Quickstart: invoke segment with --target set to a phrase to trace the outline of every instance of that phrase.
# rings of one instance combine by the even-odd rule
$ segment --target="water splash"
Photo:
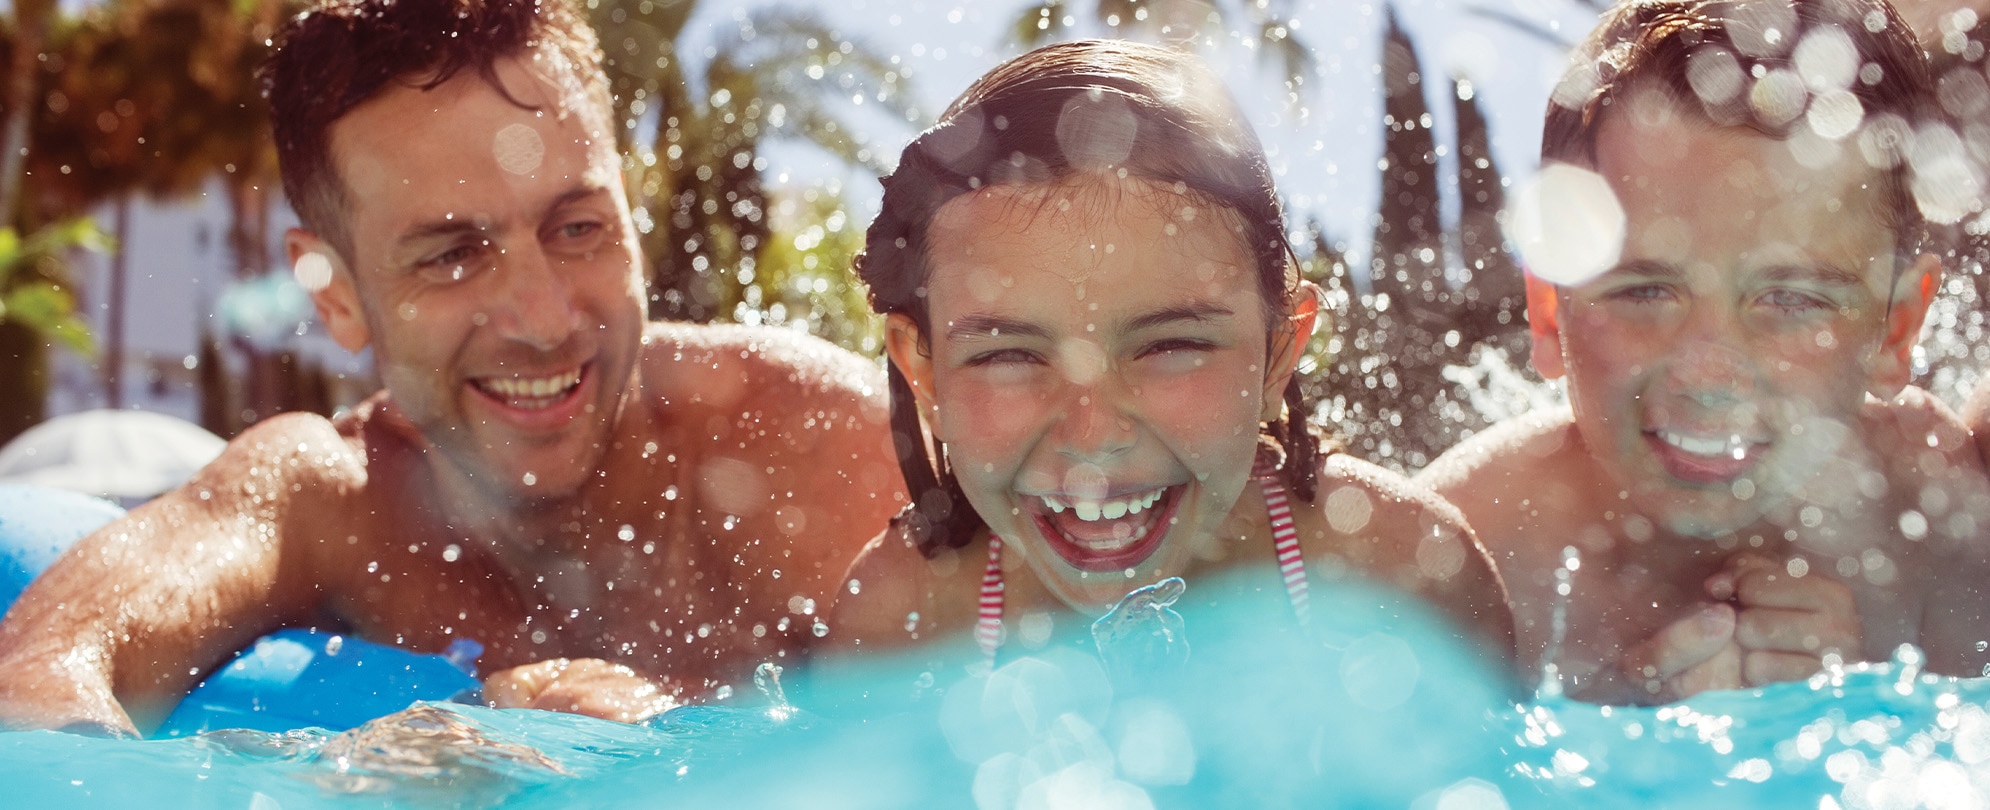
[[[1189,645],[1182,616],[1170,608],[1186,590],[1186,582],[1177,576],[1131,591],[1090,627],[1092,635],[1109,677],[1116,686],[1124,689],[1179,671],[1189,658]]]

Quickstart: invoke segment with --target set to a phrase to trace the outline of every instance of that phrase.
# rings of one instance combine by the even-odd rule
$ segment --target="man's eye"
[[[600,232],[603,227],[600,222],[588,221],[577,221],[560,226],[558,233],[562,238],[571,239],[582,239]]]
[[[457,269],[474,257],[477,252],[488,243],[481,241],[475,244],[466,244],[458,245],[419,261],[418,266],[424,269],[445,268]]]

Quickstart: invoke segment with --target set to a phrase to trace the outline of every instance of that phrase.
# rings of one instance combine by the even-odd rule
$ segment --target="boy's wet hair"
[[[292,19],[259,74],[269,104],[285,193],[304,225],[350,259],[352,245],[345,219],[347,193],[330,154],[330,129],[342,116],[391,85],[430,90],[467,69],[510,97],[495,75],[497,61],[528,55],[571,97],[585,100],[580,115],[595,117],[587,123],[609,133],[610,97],[595,33],[566,0],[325,0]]]
[[[1861,160],[1883,172],[1883,216],[1894,233],[1897,255],[1910,258],[1928,237],[1928,220],[1916,199],[1910,150],[1919,128],[1936,119],[1938,110],[1926,60],[1912,30],[1885,0],[1627,0],[1611,8],[1571,57],[1571,65],[1549,102],[1543,134],[1542,159],[1594,168],[1598,133],[1613,105],[1623,105],[1637,93],[1656,92],[1678,108],[1720,126],[1744,127],[1778,139],[1822,138],[1841,150],[1840,160]],[[1937,221],[1954,221],[1951,213],[1933,212]]]
[[[1055,44],[1015,57],[980,78],[942,114],[940,122],[907,146],[894,173],[885,180],[881,212],[870,227],[857,266],[875,312],[905,314],[917,322],[923,336],[931,333],[926,296],[930,222],[944,203],[973,190],[996,184],[1052,183],[1091,172],[1155,181],[1197,202],[1231,210],[1242,225],[1239,236],[1253,256],[1269,323],[1280,323],[1293,310],[1299,282],[1296,259],[1284,231],[1281,205],[1260,142],[1218,79],[1193,56],[1176,50],[1122,41],[1092,40]],[[895,367],[888,368],[894,440],[913,504],[901,516],[925,553],[966,545],[983,524],[963,494],[941,448],[927,446],[910,386]],[[1320,442],[1303,418],[1297,375],[1284,392],[1286,414],[1264,431],[1284,453],[1283,475],[1296,496],[1311,501]]]

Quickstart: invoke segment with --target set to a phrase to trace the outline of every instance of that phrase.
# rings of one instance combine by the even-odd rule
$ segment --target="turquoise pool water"
[[[432,703],[349,732],[217,732],[179,740],[125,741],[38,732],[0,734],[0,777],[7,806],[308,808],[393,806],[930,808],[937,807],[1408,807],[1459,810],[1511,807],[1979,808],[1990,805],[1990,681],[1921,675],[1913,656],[1754,692],[1715,693],[1669,708],[1610,709],[1545,698],[1518,704],[1422,611],[1378,590],[1316,588],[1316,620],[1331,622],[1327,647],[1294,643],[1289,630],[1190,614],[1185,625],[1194,648],[1185,667],[1135,683],[1113,683],[1094,654],[1075,646],[1046,649],[988,673],[936,672],[909,661],[881,662],[792,685],[792,704],[680,709],[641,727],[552,714]]]

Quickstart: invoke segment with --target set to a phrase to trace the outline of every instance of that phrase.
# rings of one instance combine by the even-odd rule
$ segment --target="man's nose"
[[[506,250],[501,259],[504,278],[502,312],[497,324],[506,337],[542,351],[549,351],[563,344],[582,327],[581,311],[574,300],[572,286],[563,276],[557,263],[549,259],[537,245],[524,248]]]

